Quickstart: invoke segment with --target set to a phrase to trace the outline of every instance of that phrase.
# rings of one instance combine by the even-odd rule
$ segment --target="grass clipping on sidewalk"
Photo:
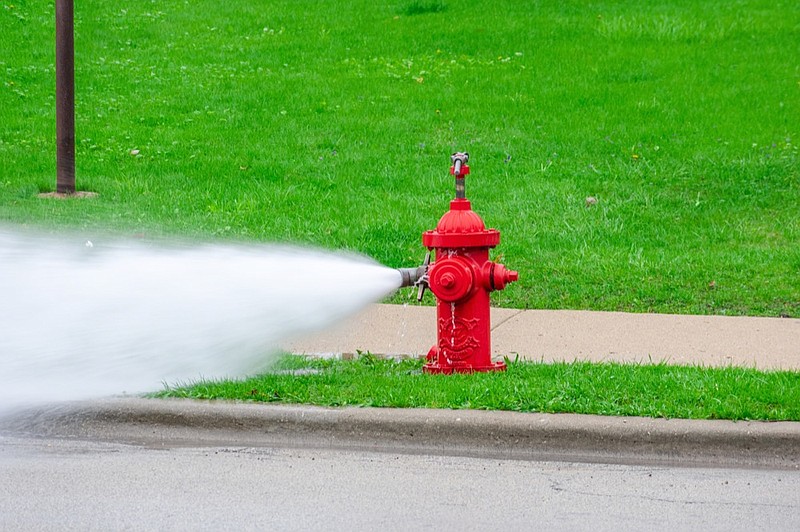
[[[243,380],[199,382],[167,388],[154,396],[340,406],[505,410],[524,412],[567,413],[668,418],[789,421],[800,421],[800,373],[788,371],[762,371],[737,367],[718,368],[656,364],[591,363],[587,362],[549,363],[510,361],[507,372],[458,375],[428,375],[421,372],[423,360],[413,359],[395,360],[362,354],[353,360],[312,359],[290,355],[281,358],[270,372]]]

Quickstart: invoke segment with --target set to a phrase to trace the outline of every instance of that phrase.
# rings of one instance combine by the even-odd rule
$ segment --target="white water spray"
[[[0,408],[23,404],[157,390],[162,384],[212,378],[239,377],[263,368],[286,339],[325,327],[396,290],[402,284],[399,272],[360,257],[285,246],[254,245],[150,246],[140,243],[101,243],[66,237],[59,240],[0,229]]]

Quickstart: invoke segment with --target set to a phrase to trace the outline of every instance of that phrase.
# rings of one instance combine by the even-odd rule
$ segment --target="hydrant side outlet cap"
[[[455,302],[467,296],[475,287],[473,269],[470,262],[460,257],[448,258],[435,262],[431,269],[429,282],[430,288],[434,295],[441,300],[449,302]]]

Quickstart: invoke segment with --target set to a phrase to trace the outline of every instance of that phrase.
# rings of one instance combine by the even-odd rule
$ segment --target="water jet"
[[[323,329],[397,290],[402,281],[398,272],[362,256],[285,245],[217,243],[213,244],[134,242],[93,235],[91,239],[63,233],[57,237],[0,227],[0,407],[65,400],[90,399],[114,394],[151,392],[162,383],[175,384],[208,379],[237,378],[263,371],[287,340]]]

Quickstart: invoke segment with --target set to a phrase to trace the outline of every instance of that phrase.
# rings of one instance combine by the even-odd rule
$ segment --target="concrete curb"
[[[218,401],[158,400],[135,398],[117,398],[20,412],[0,420],[0,431],[51,437],[100,440],[154,447],[199,447],[210,446],[327,448],[527,460],[560,460],[614,463],[800,469],[800,422],[743,422],[612,417],[566,414],[535,414],[488,411],[414,409],[334,408],[288,405],[269,405]]]

